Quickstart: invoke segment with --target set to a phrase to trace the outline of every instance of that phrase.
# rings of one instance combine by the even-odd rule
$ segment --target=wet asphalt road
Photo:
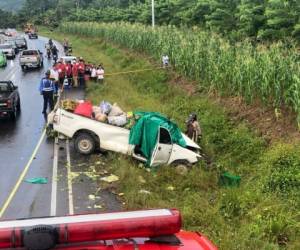
[[[19,65],[19,55],[13,60],[8,60],[8,64],[6,68],[0,70],[0,80],[12,80],[14,84],[18,86],[21,100],[21,112],[16,121],[11,121],[1,118],[0,123],[0,199],[0,207],[2,207],[7,198],[17,181],[20,175],[31,156],[34,149],[40,137],[45,124],[45,121],[42,115],[42,95],[41,97],[38,90],[39,80],[43,77],[45,72],[51,65],[51,60],[44,58],[44,68],[31,70],[25,73],[21,69]],[[22,182],[21,186],[4,214],[3,218],[19,218],[37,216],[49,215],[50,191],[51,185],[34,185]],[[25,178],[38,177],[47,177],[51,182],[53,158],[53,142],[45,139],[42,144]],[[37,40],[31,40],[27,39],[29,49],[40,49],[43,53],[47,38],[41,38]]]
[[[122,209],[120,202],[114,194],[109,190],[99,188],[101,184],[97,181],[88,178],[84,172],[89,172],[95,161],[101,159],[101,155],[93,155],[84,157],[75,152],[72,142],[70,142],[69,150],[67,150],[66,142],[62,140],[54,147],[54,140],[44,139],[26,175],[2,217],[0,219],[7,219],[28,218],[55,215],[67,215],[71,213],[70,207],[73,206],[74,213],[87,213],[103,211],[118,211]],[[19,88],[21,103],[21,112],[16,121],[12,122],[7,119],[0,119],[0,209],[4,205],[32,154],[41,136],[45,123],[42,113],[42,96],[40,96],[38,89],[39,81],[43,77],[46,70],[51,67],[51,61],[44,57],[44,68],[39,70],[34,70],[24,73],[19,66],[18,55],[15,60],[9,60],[6,68],[0,70],[0,80],[12,80]],[[27,40],[29,49],[39,49],[44,52],[45,43],[49,40],[41,37],[37,40]],[[84,98],[84,91],[75,89],[64,92],[64,98],[71,98],[80,99]],[[48,179],[48,184],[28,184],[24,180],[36,177],[43,177]],[[57,192],[53,192],[53,178],[54,155],[57,156],[57,175],[55,178]],[[68,163],[67,156],[68,151],[70,152],[71,164],[71,173],[69,175],[66,167]],[[71,197],[68,187],[68,176],[72,181],[72,193]],[[75,174],[79,178],[73,179],[69,177]],[[57,43],[58,50],[62,51],[62,47]],[[96,198],[90,199],[92,193]],[[53,215],[53,206],[55,212]]]

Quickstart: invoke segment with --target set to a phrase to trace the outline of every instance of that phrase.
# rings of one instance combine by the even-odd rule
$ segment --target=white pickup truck
[[[24,50],[23,52],[22,50],[19,60],[19,62],[22,69],[24,71],[29,68],[35,67],[36,68],[42,68],[43,66],[43,56],[41,51],[37,50]]]
[[[183,134],[182,135],[186,143],[186,147],[183,147],[177,144],[172,143],[171,135],[167,129],[160,127],[158,132],[157,141],[151,157],[151,159],[146,159],[143,155],[139,147],[134,145],[129,144],[130,130],[104,123],[72,113],[60,108],[51,112],[48,116],[48,123],[53,125],[53,129],[69,138],[73,138],[75,147],[77,151],[83,154],[91,154],[97,147],[101,149],[117,152],[134,157],[136,159],[143,162],[147,162],[151,166],[155,166],[163,164],[183,164],[188,165],[196,163],[199,159],[203,158],[199,155],[200,147],[189,138]]]

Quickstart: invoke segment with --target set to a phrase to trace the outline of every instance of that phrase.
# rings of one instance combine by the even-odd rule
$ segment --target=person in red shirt
[[[70,61],[68,61],[65,65],[66,77],[67,77],[69,88],[72,84],[72,65]]]
[[[65,65],[62,61],[63,60],[60,60],[57,65],[57,67],[56,65],[58,71],[59,77],[59,86],[61,87],[63,85],[66,74],[66,70]]]
[[[85,64],[83,59],[81,58],[80,58],[78,66],[78,82],[80,87],[84,87],[85,83],[84,75],[85,73]]]
[[[73,79],[73,85],[74,87],[78,87],[78,63],[79,65],[78,61],[73,61],[72,71]]]

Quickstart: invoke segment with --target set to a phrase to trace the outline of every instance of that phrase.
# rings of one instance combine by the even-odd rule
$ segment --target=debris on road
[[[96,199],[95,195],[89,195],[88,197],[89,199],[94,201]]]
[[[33,184],[46,184],[48,183],[48,179],[47,178],[39,177],[38,178],[34,178],[26,179],[25,182]]]

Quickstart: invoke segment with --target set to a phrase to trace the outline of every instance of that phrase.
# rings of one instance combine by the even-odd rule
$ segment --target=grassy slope
[[[168,82],[170,77],[166,71],[157,71],[107,77],[105,86],[90,84],[87,91],[89,98],[96,104],[104,99],[113,102],[117,102],[126,110],[140,109],[163,112],[176,121],[184,129],[184,121],[189,112],[195,111],[199,113],[204,133],[202,145],[215,163],[208,169],[203,162],[184,175],[178,174],[174,169],[167,167],[162,167],[154,173],[148,173],[142,168],[138,168],[136,162],[123,156],[112,154],[108,155],[115,172],[121,179],[119,191],[124,193],[125,209],[132,209],[150,207],[177,207],[182,211],[184,218],[184,228],[190,230],[197,230],[206,234],[222,249],[279,249],[279,246],[285,246],[289,249],[299,249],[299,222],[299,194],[298,183],[293,176],[299,174],[300,163],[298,147],[278,144],[266,149],[265,143],[250,132],[244,124],[235,125],[226,117],[222,108],[213,104],[204,96],[197,95],[189,98],[179,87],[170,86]],[[109,43],[93,39],[56,33],[48,33],[44,31],[45,35],[61,40],[66,36],[71,40],[75,53],[84,57],[88,61],[98,63],[103,62],[107,73],[152,67],[150,63],[141,58],[110,45]],[[238,188],[224,188],[218,186],[218,176],[222,170],[229,170],[233,173],[241,175],[243,184]],[[139,193],[142,189],[150,191],[150,194]],[[169,187],[174,187],[173,192]]]

